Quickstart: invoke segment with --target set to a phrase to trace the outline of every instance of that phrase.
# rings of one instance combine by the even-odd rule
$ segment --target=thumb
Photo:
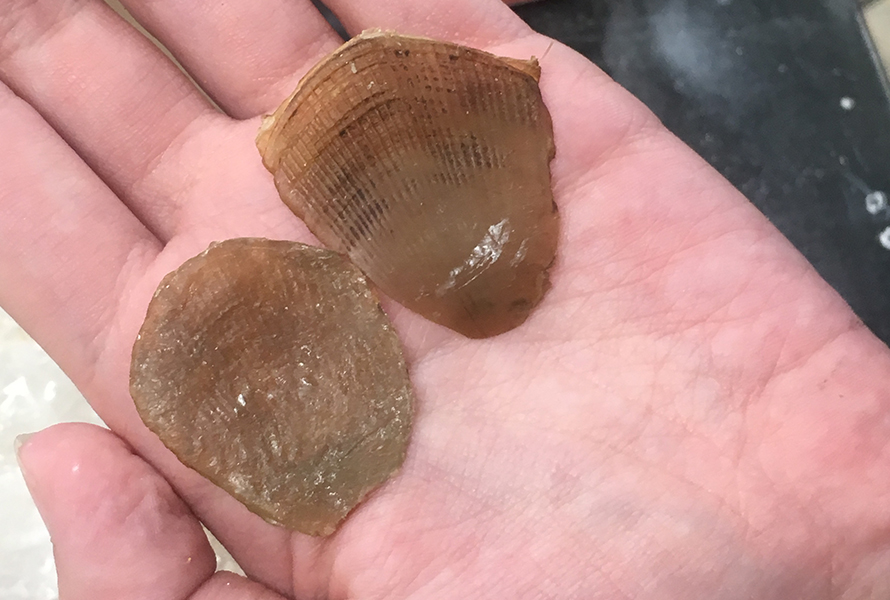
[[[277,598],[255,584],[231,574],[214,575],[215,558],[199,522],[162,477],[112,433],[96,426],[81,424],[66,424],[52,427],[27,438],[18,449],[19,461],[29,489],[52,538],[58,576],[60,597],[69,600],[112,598],[123,600],[142,598],[165,600],[205,597],[237,598],[247,596]]]

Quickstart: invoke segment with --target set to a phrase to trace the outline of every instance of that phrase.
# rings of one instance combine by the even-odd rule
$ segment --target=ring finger
[[[30,103],[149,228],[162,239],[168,239],[177,211],[161,182],[169,178],[166,166],[177,163],[176,148],[187,138],[215,121],[226,120],[198,92],[183,74],[148,41],[98,0],[0,0],[0,78],[18,95]]]
[[[230,115],[243,119],[271,111],[291,93],[301,75],[321,56],[340,46],[341,39],[309,0],[234,1],[222,3],[201,2],[120,0],[127,10],[168,48],[216,102]]]

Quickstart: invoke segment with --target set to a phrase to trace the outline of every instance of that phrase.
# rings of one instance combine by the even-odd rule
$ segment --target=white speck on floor
[[[876,215],[885,210],[888,205],[888,201],[886,193],[882,191],[872,191],[865,196],[865,206],[867,211],[872,215]]]

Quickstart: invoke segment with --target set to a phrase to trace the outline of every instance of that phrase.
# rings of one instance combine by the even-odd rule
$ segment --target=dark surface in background
[[[866,197],[877,203],[881,191],[890,196],[890,106],[884,80],[853,0],[545,0],[515,9],[534,29],[562,41],[590,58],[652,109],[668,127],[728,178],[791,240],[885,342],[890,341],[890,250],[880,244],[879,235],[890,223],[890,208],[869,212]]]

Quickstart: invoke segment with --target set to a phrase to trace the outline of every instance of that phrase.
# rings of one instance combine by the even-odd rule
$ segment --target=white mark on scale
[[[855,106],[855,100],[849,96],[845,96],[840,99],[840,106],[843,110],[848,111],[852,110]]]
[[[506,217],[498,223],[490,226],[478,244],[474,247],[469,256],[463,264],[451,270],[447,281],[436,289],[437,295],[442,295],[452,288],[465,286],[475,279],[489,266],[499,259],[510,236],[509,221]]]
[[[514,267],[518,265],[525,257],[527,253],[528,245],[528,239],[524,239],[521,244],[510,263]]]
[[[236,493],[240,493],[247,489],[250,482],[247,477],[240,473],[233,473],[229,475],[228,479],[233,488]]]

